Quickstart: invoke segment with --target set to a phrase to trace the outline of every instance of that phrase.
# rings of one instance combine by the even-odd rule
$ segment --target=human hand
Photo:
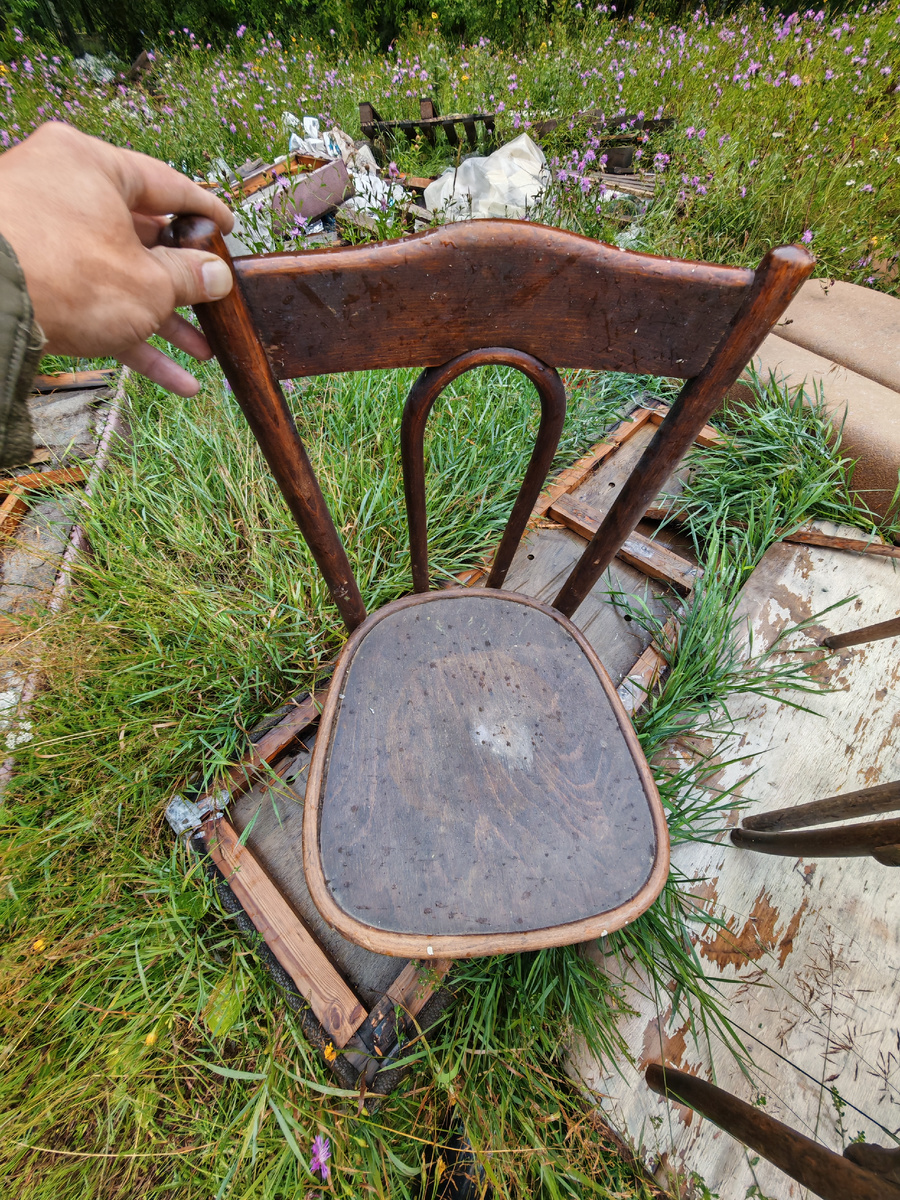
[[[47,123],[18,145],[0,155],[0,232],[10,243],[22,267],[37,321],[47,339],[47,352],[86,357],[112,356],[176,394],[192,397],[200,388],[194,377],[146,341],[155,333],[199,360],[212,357],[203,333],[175,313],[176,307],[223,298],[232,289],[232,275],[219,257],[196,250],[168,248],[157,244],[169,214],[195,213],[209,217],[227,234],[233,226],[233,215],[220,200],[162,162],[132,151],[120,149],[60,123]]]

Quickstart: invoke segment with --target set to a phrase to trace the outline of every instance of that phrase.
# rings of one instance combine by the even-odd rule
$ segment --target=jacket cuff
[[[0,234],[0,470],[29,461],[33,450],[33,432],[27,397],[46,342],[42,331],[34,319],[33,309],[21,267],[9,243]]]

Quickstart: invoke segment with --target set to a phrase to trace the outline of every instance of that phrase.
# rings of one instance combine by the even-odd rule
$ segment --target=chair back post
[[[531,459],[496,553],[486,585],[491,588],[501,587],[554,458],[561,434],[566,412],[565,388],[556,370],[530,355],[518,350],[492,347],[467,352],[440,366],[426,369],[417,379],[407,397],[401,424],[401,451],[408,522],[414,592],[427,592],[430,586],[428,557],[424,450],[424,433],[430,411],[443,390],[455,379],[469,370],[488,365],[510,366],[524,374],[537,388],[541,406],[541,419]]]
[[[663,1098],[686,1105],[717,1125],[824,1200],[900,1200],[900,1187],[824,1147],[727,1092],[693,1075],[652,1062],[647,1068],[645,1078],[649,1087]]]
[[[768,252],[755,274],[754,281],[727,332],[699,374],[689,379],[570,575],[553,604],[563,614],[571,618],[608,566],[686,452],[790,301],[799,286],[811,273],[816,261],[800,246],[783,246]]]
[[[167,244],[215,253],[229,264],[236,281],[230,294],[222,300],[195,306],[196,315],[293,515],[319,567],[348,630],[352,631],[367,617],[358,586],[344,548],[278,382],[256,332],[222,235],[211,220],[196,216],[178,217],[167,230]]]

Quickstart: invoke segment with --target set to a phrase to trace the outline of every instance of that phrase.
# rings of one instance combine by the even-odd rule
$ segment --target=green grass
[[[498,1197],[642,1197],[654,1194],[605,1136],[564,1071],[565,1048],[576,1037],[613,1063],[625,1053],[617,1027],[629,995],[574,948],[460,964],[454,1003],[435,1032],[408,1048],[409,1080],[373,1114],[359,1116],[356,1097],[336,1089],[274,985],[161,818],[166,799],[187,780],[233,759],[254,721],[326,671],[343,640],[342,628],[220,375],[208,366],[201,395],[188,403],[132,378],[134,444],[120,453],[92,500],[87,524],[95,558],[78,569],[75,602],[39,629],[48,683],[33,708],[34,739],[19,749],[20,772],[3,808],[3,1074],[0,1084],[0,1180],[27,1200],[55,1197],[294,1197],[316,1192],[305,1168],[313,1135],[325,1132],[334,1150],[331,1190],[341,1196],[413,1197],[434,1151],[455,1121],[465,1128]],[[758,419],[746,425],[749,464],[727,479],[718,501],[699,491],[690,504],[708,582],[688,605],[666,683],[639,718],[640,740],[653,759],[675,838],[706,837],[730,799],[710,791],[707,764],[671,775],[663,749],[686,730],[724,733],[729,692],[808,686],[796,663],[745,662],[735,649],[733,607],[741,583],[779,526],[806,513],[847,513],[846,465],[829,449],[822,413],[805,413],[769,388]],[[383,603],[409,588],[397,435],[409,372],[317,379],[292,393],[293,407],[371,605]],[[531,389],[510,371],[489,370],[459,380],[434,412],[428,442],[431,501],[433,563],[445,576],[472,564],[496,538],[525,462],[536,415]],[[659,902],[633,926],[609,939],[609,951],[644,968],[652,986],[691,1019],[698,1037],[712,1024],[729,1037],[727,1004],[692,952],[689,934],[701,917],[674,876]],[[571,403],[559,461],[571,460],[597,437],[646,379],[570,374]],[[772,492],[753,537],[708,516],[712,507]],[[810,448],[808,471],[790,474],[798,444]]]
[[[46,118],[63,119],[115,143],[148,152],[206,178],[219,156],[234,166],[257,154],[270,160],[287,150],[288,134],[281,114],[316,115],[358,137],[358,102],[369,99],[386,119],[417,117],[419,94],[431,94],[443,112],[496,111],[498,135],[505,141],[545,116],[565,117],[596,106],[611,118],[632,114],[672,116],[676,126],[638,146],[638,166],[656,173],[657,196],[641,223],[637,246],[661,253],[753,266],[772,245],[804,238],[818,259],[818,274],[898,291],[900,276],[900,107],[897,103],[900,61],[896,4],[884,3],[785,16],[749,5],[714,18],[701,8],[677,21],[647,6],[627,18],[568,2],[555,5],[555,19],[529,43],[511,48],[483,40],[463,47],[443,35],[441,3],[435,20],[411,25],[388,54],[335,39],[324,45],[305,36],[301,21],[287,38],[236,36],[226,48],[207,49],[181,32],[158,45],[155,65],[143,84],[96,85],[78,75],[68,54],[53,47],[8,42],[8,61],[0,65],[0,147],[21,137]],[[566,122],[544,143],[555,180],[537,215],[609,241],[621,233],[589,176],[598,170],[604,147],[582,122]],[[398,141],[390,150],[399,166],[416,174],[434,174],[457,161],[460,153],[439,134],[436,145]]]

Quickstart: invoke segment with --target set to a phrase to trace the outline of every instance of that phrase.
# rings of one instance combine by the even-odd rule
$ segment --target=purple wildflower
[[[789,82],[792,86],[797,87],[801,86],[803,80],[796,74],[794,74],[790,77]]]
[[[808,229],[803,232],[801,236],[801,242],[805,244],[809,244],[813,238],[813,234],[812,230]]]
[[[323,1181],[329,1179],[330,1169],[327,1164],[331,1154],[329,1139],[318,1133],[313,1141],[311,1154],[310,1169],[313,1173],[318,1172]]]

